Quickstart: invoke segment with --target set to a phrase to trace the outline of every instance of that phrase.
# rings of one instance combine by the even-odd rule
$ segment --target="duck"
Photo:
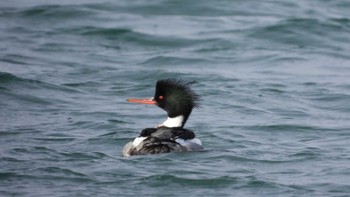
[[[204,150],[201,140],[197,137],[193,131],[185,128],[184,127],[193,109],[199,107],[199,95],[194,92],[191,87],[192,82],[181,79],[161,79],[156,82],[155,93],[153,98],[143,99],[130,98],[126,101],[134,103],[153,105],[157,106],[162,109],[167,113],[167,119],[162,123],[154,127],[143,129],[136,138],[125,145],[122,151],[123,156],[143,155],[167,153],[172,152],[199,151]]]

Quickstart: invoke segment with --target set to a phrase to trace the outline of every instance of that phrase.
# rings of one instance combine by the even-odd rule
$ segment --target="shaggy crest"
[[[154,99],[159,107],[165,110],[168,114],[168,116],[172,118],[181,115],[185,116],[185,123],[193,108],[199,106],[199,96],[191,90],[191,86],[192,82],[179,79],[163,79],[157,81],[155,94]]]

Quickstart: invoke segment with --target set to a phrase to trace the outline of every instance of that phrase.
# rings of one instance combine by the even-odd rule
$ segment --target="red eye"
[[[159,97],[160,101],[161,100],[164,98],[161,94]]]

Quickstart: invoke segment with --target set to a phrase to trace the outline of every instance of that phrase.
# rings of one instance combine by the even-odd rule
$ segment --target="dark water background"
[[[288,196],[350,196],[350,2],[346,0],[230,1],[167,1],[163,0],[111,1],[42,1],[38,0],[14,1],[6,0],[0,2],[0,196]],[[173,153],[154,156],[122,157],[121,150],[124,144],[136,136],[143,127],[152,127],[164,121],[165,113],[159,108],[126,103],[127,97],[153,97],[155,81],[167,77],[194,80],[193,88],[202,98],[202,107],[194,111],[187,124],[203,142],[207,151],[198,153]]]

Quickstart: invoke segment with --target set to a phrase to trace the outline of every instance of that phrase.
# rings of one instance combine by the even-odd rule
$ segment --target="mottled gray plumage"
[[[126,145],[123,150],[123,155],[127,156],[136,155],[153,154],[166,153],[174,151],[179,152],[183,151],[187,151],[186,147],[182,146],[174,140],[179,138],[184,139],[193,139],[195,136],[193,132],[189,130],[181,128],[172,128],[162,127],[157,129],[153,128],[144,129],[149,132],[142,132],[141,135],[147,136],[147,138],[141,142],[141,143],[134,147],[131,142]]]
[[[172,140],[162,140],[158,138],[154,137],[147,137],[147,139],[143,140],[138,146],[131,149],[129,154],[132,155],[138,155],[153,154],[166,153],[174,151],[177,152],[186,151],[186,148],[182,146],[176,142]]]

